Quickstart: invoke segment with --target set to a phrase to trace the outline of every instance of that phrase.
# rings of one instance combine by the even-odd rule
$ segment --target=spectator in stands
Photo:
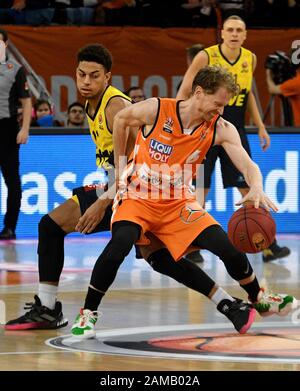
[[[217,9],[217,0],[187,0],[181,4],[182,9],[183,7],[184,13],[183,18],[187,21],[189,25],[202,27],[215,26],[217,22],[216,7]]]
[[[292,107],[293,117],[294,126],[300,127],[300,54],[300,48],[298,48],[293,50],[291,56],[292,62],[296,69],[296,76],[286,81],[281,84],[275,84],[272,78],[272,75],[270,69],[266,69],[266,78],[268,89],[271,94],[281,94],[285,97],[289,98]]]
[[[229,16],[233,15],[237,15],[247,21],[247,20],[249,16],[253,11],[254,4],[253,0],[217,0],[217,4],[220,9],[221,9],[222,13],[223,19],[227,19]]]
[[[288,6],[287,12],[287,16],[286,20],[287,26],[292,27],[299,27],[300,13],[300,0],[287,0],[287,8]]]
[[[9,14],[9,11],[11,7],[11,5],[6,4],[9,3],[8,1],[1,0],[0,3],[0,24],[7,24],[11,23],[11,18]],[[11,1],[10,1],[11,4],[13,2]]]
[[[87,127],[85,121],[85,111],[84,107],[81,103],[77,102],[73,102],[73,103],[69,105],[67,113],[67,127],[78,127],[82,128]]]
[[[255,8],[256,16],[260,16],[259,21],[263,26],[282,27],[289,27],[293,26],[298,27],[299,25],[300,9],[299,4],[299,0],[254,0],[255,4]],[[263,20],[260,20],[262,16]]]
[[[7,210],[4,219],[4,227],[0,234],[0,240],[16,239],[15,231],[18,219],[22,195],[19,168],[20,163],[19,156],[20,144],[26,144],[29,136],[29,128],[32,105],[25,70],[19,63],[7,56],[6,49],[8,45],[8,36],[6,30],[0,29],[0,127],[1,131],[0,154],[0,166],[3,177],[8,190],[7,201]],[[17,108],[20,101],[23,109],[23,119],[20,127],[17,118]]]
[[[53,112],[50,104],[47,100],[39,99],[35,102],[34,107],[34,117],[31,126],[36,127],[47,127],[62,126],[60,122],[54,119]]]
[[[24,16],[22,10],[25,7],[24,2],[26,0],[0,0],[0,24],[24,24]]]
[[[125,93],[125,95],[129,96],[131,98],[132,102],[132,103],[136,103],[142,101],[146,99],[142,88],[138,86],[131,86]]]
[[[110,25],[130,25],[135,24],[133,16],[135,15],[134,11],[136,4],[136,0],[103,0],[101,3],[101,9],[104,14],[105,20],[105,24]],[[99,14],[99,7],[98,12]]]
[[[85,25],[90,25],[94,24],[95,10],[99,3],[103,3],[103,0],[53,0],[54,4],[55,10],[54,22],[62,24]]]
[[[54,9],[52,6],[52,0],[19,0],[17,8],[14,8],[24,12],[24,16],[25,24],[30,25],[36,26],[45,25],[50,25],[52,22],[54,14]]]

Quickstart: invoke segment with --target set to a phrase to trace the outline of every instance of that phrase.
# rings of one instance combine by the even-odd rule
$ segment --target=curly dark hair
[[[103,65],[103,66],[108,73],[111,69],[112,65],[112,56],[110,52],[103,45],[99,44],[89,44],[78,51],[77,57],[78,63],[82,61],[93,62]]]

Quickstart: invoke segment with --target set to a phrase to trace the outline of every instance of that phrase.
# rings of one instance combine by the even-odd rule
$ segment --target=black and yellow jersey
[[[225,107],[223,117],[234,124],[238,129],[244,127],[245,119],[245,114],[249,92],[251,92],[253,76],[253,55],[251,51],[241,47],[240,54],[234,63],[229,62],[222,52],[221,45],[215,45],[204,49],[208,56],[208,65],[218,65],[226,69],[234,75],[237,84],[239,88],[238,94],[230,100],[229,104]]]
[[[111,169],[114,165],[113,142],[112,133],[112,129],[109,129],[107,123],[105,114],[105,110],[110,100],[114,97],[121,97],[131,102],[131,99],[116,88],[112,86],[108,86],[105,91],[100,101],[93,117],[87,114],[88,123],[91,136],[93,140],[96,145],[96,165],[106,170]],[[85,104],[86,112],[88,113],[88,103]]]

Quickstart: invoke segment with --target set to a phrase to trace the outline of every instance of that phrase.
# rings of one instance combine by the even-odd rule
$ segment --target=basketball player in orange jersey
[[[129,133],[128,127],[140,127],[130,163],[124,172],[119,191],[115,199],[112,221],[112,238],[96,262],[84,306],[77,317],[72,328],[72,335],[82,337],[92,337],[96,334],[94,328],[97,318],[97,310],[102,298],[112,283],[121,264],[135,243],[145,245],[149,242],[147,234],[152,233],[166,246],[170,253],[161,254],[161,259],[172,256],[180,264],[180,259],[191,246],[207,249],[222,259],[229,274],[245,289],[254,305],[260,313],[268,314],[275,312],[283,314],[290,310],[294,301],[294,297],[285,295],[268,296],[268,301],[260,300],[263,294],[250,264],[245,254],[236,250],[219,224],[203,209],[189,190],[189,183],[197,174],[197,168],[212,145],[222,145],[238,168],[244,175],[250,187],[249,191],[239,202],[253,201],[256,207],[261,204],[276,211],[276,207],[263,191],[261,172],[242,147],[236,128],[230,123],[220,117],[226,104],[237,91],[234,79],[225,69],[218,67],[206,67],[197,74],[193,82],[192,95],[187,101],[153,98],[138,103],[119,112],[115,118],[113,130],[116,168],[119,168],[119,157],[124,157]],[[217,309],[229,318],[239,332],[243,333],[249,328],[253,320],[253,313],[250,305],[226,296],[212,281],[207,285],[208,295],[217,305]]]
[[[252,91],[253,74],[255,70],[257,61],[255,54],[249,50],[242,47],[247,35],[245,22],[238,16],[232,15],[223,22],[222,36],[223,42],[219,45],[214,45],[206,48],[196,55],[192,63],[186,72],[180,88],[177,95],[177,99],[187,99],[190,95],[193,79],[199,70],[208,65],[218,65],[225,68],[233,74],[239,87],[238,93],[233,97],[225,108],[222,117],[234,124],[238,131],[244,148],[251,158],[250,148],[245,128],[245,119],[246,111],[248,111],[258,129],[258,134],[262,148],[265,152],[270,144],[270,138],[266,130],[259,113],[255,97]],[[220,146],[216,146],[209,151],[204,164],[204,175],[205,197],[210,190],[211,180],[211,176],[214,170],[216,159],[220,159],[223,183],[224,188],[229,188],[236,187],[244,197],[250,189],[247,182],[240,171],[234,165],[225,150]],[[267,262],[288,256],[290,252],[289,248],[285,247],[280,247],[275,240],[268,249],[263,250],[263,261]]]
[[[67,321],[63,315],[61,302],[57,300],[58,286],[64,263],[64,239],[67,234],[76,230],[85,234],[110,230],[111,206],[113,200],[106,191],[100,194],[102,188],[95,186],[86,186],[75,189],[71,198],[42,218],[39,225],[39,243],[38,247],[39,265],[39,282],[38,294],[34,298],[34,302],[29,305],[25,314],[15,319],[8,321],[5,328],[9,330],[42,329],[56,329],[67,325]],[[88,45],[80,50],[78,54],[78,65],[76,75],[77,88],[86,101],[86,110],[91,135],[96,145],[96,162],[99,168],[109,171],[113,171],[114,157],[114,150],[112,130],[115,115],[125,107],[131,105],[129,98],[120,91],[109,84],[111,73],[112,59],[108,50],[103,46],[97,45]],[[198,292],[208,295],[211,291],[210,286],[215,284],[204,272],[192,263],[184,259],[176,264],[166,249],[156,251],[156,246],[147,246],[146,254],[149,262],[154,270],[173,278],[177,281]],[[132,137],[127,142],[128,151],[132,151],[137,133],[133,131]],[[236,318],[239,314],[239,303],[231,315]],[[236,327],[245,330],[244,324],[239,323]],[[227,297],[225,292],[219,288],[218,295],[223,291],[223,297]],[[110,266],[104,273],[111,273]]]

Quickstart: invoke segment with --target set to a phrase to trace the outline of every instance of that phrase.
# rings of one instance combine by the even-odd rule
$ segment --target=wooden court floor
[[[83,301],[93,263],[106,242],[106,237],[80,240],[76,238],[69,239],[66,244],[66,261],[60,287],[59,298],[62,302],[64,314],[69,320],[69,325],[65,328],[52,331],[6,331],[0,328],[0,370],[5,371],[19,370],[34,371],[46,370],[99,371],[148,371],[159,370],[174,371],[247,370],[254,371],[269,370],[296,371],[300,370],[300,364],[283,362],[253,362],[222,360],[212,360],[175,357],[167,358],[157,357],[154,351],[152,356],[129,355],[60,350],[45,344],[47,339],[69,334],[72,323]],[[205,298],[171,280],[152,271],[143,260],[137,260],[133,251],[122,266],[112,288],[104,299],[101,308],[102,316],[97,324],[97,329],[104,331],[119,329],[152,327],[156,329],[160,327],[189,326],[196,324],[213,326],[225,323],[228,327],[228,332],[235,333],[227,319],[217,312],[214,305]],[[0,297],[2,305],[2,322],[20,315],[25,302],[31,302],[36,291],[38,278],[36,263],[36,240],[19,240],[12,242],[0,242]],[[293,294],[300,299],[300,267],[299,260],[300,252],[299,237],[290,235],[280,237],[280,243],[290,246],[292,253],[288,258],[263,265],[260,254],[250,257],[259,279],[265,276],[274,291]],[[245,294],[227,274],[221,262],[207,252],[203,252],[205,261],[201,267],[221,285],[233,295],[246,298]],[[268,318],[268,322],[274,322],[274,328],[281,322],[288,324],[293,321],[290,316],[284,318]],[[261,326],[266,321],[257,315],[256,322]]]

